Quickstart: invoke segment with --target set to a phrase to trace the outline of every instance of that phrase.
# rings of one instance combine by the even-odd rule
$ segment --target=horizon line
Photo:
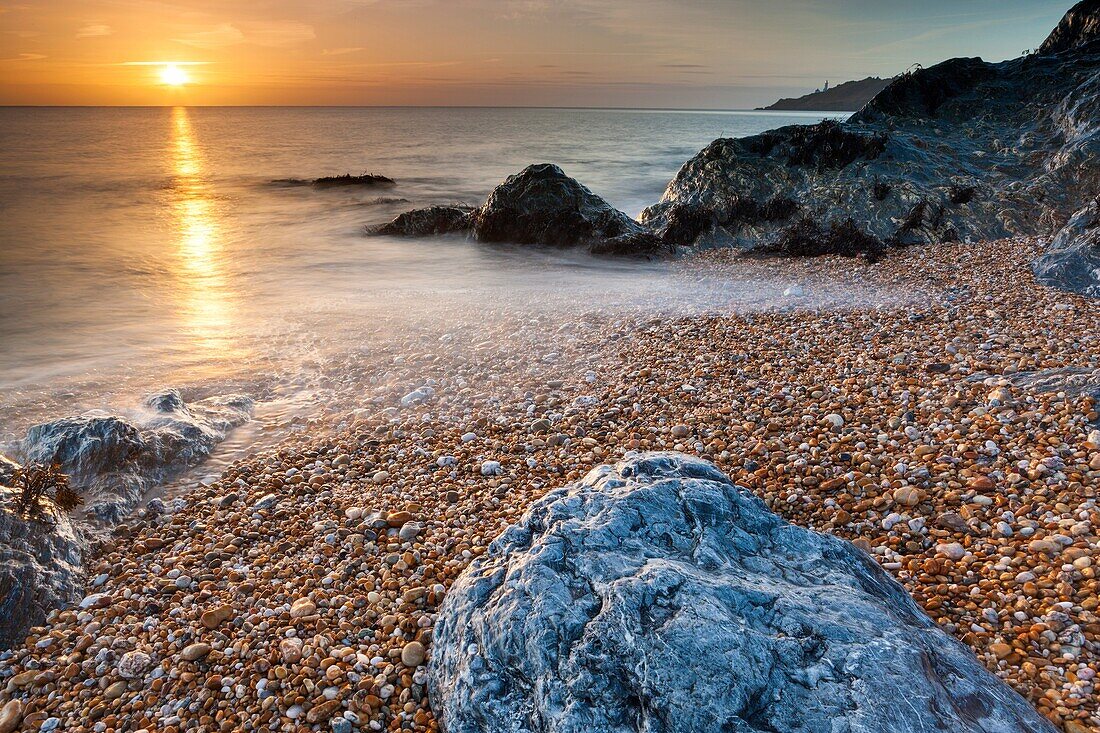
[[[156,109],[182,107],[186,108],[269,109],[461,109],[526,109],[571,110],[656,111],[681,112],[761,112],[791,114],[852,114],[859,110],[782,110],[762,108],[677,107],[602,106],[546,105],[383,105],[351,104],[224,104],[128,104],[0,104],[0,109]]]

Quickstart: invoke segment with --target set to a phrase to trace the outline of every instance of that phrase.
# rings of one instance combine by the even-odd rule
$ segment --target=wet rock
[[[834,229],[845,228],[849,235],[823,247],[827,250],[848,240],[902,245],[1047,234],[1095,197],[1100,183],[1100,47],[1093,39],[1100,17],[1095,1],[1078,4],[1055,34],[1074,40],[1050,42],[1064,51],[989,64],[976,58],[955,59],[899,76],[848,121],[786,127],[745,138],[716,140],[685,164],[667,188],[661,202],[644,210],[640,221],[676,245],[761,247],[800,233],[792,254],[816,254],[812,239],[829,240]]]
[[[39,519],[24,519],[11,511],[13,492],[0,486],[0,648],[7,648],[22,641],[30,627],[41,624],[48,611],[80,597],[84,580],[82,565],[86,540],[80,529],[65,515]]]
[[[378,235],[415,237],[433,236],[466,231],[472,227],[471,217],[475,210],[471,207],[459,206],[433,206],[402,213],[392,221],[372,229],[368,233]]]
[[[922,732],[1054,732],[1053,727],[925,615],[902,588],[861,551],[839,539],[787,524],[707,462],[677,454],[654,452],[595,469],[583,481],[548,493],[461,575],[444,600],[434,634],[429,680],[434,710],[449,733],[492,731],[795,730],[909,733]]]
[[[253,406],[251,399],[241,396],[217,397],[186,404],[177,390],[168,390],[146,399],[142,416],[133,419],[99,413],[65,418],[31,427],[20,445],[21,457],[28,462],[59,463],[74,487],[84,494],[86,506],[101,520],[117,522],[137,505],[146,490],[183,470],[204,461],[230,430],[248,420]]]
[[[1086,207],[1076,212],[1067,224],[1054,237],[1048,252],[1035,261],[1034,268],[1037,279],[1051,286],[1092,297],[1100,297],[1100,196]]]
[[[391,186],[396,184],[394,180],[382,175],[365,173],[360,175],[347,174],[317,178],[312,181],[312,185],[319,188],[326,188],[350,186]]]
[[[1059,53],[1077,48],[1100,39],[1100,0],[1082,0],[1068,11],[1037,51],[1041,54]]]
[[[479,241],[545,245],[556,247],[588,246],[618,254],[630,253],[614,243],[620,238],[643,240],[651,233],[552,164],[530,165],[518,174],[511,176],[495,189],[475,217],[474,234]]]
[[[544,163],[529,166],[519,173],[509,177],[492,192],[483,206],[475,210],[456,207],[435,207],[408,212],[371,232],[375,234],[422,236],[468,230],[477,241],[492,243],[538,245],[561,248],[582,247],[597,255],[655,257],[670,254],[675,249],[637,222],[616,209],[553,164]]]

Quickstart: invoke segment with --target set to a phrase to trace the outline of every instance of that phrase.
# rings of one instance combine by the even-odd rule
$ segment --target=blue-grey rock
[[[429,689],[434,710],[446,733],[757,733],[1053,733],[1055,729],[1022,698],[980,665],[967,648],[941,630],[869,556],[845,541],[788,524],[706,462],[678,454],[652,452],[593,470],[582,482],[549,492],[458,578],[441,607],[429,665]]]
[[[1100,195],[1092,203],[1075,213],[1068,223],[1056,234],[1047,252],[1036,260],[1033,265],[1036,276],[1040,281],[1054,287],[1092,297],[1100,297]]]
[[[167,390],[147,398],[142,414],[133,418],[96,413],[64,418],[33,426],[20,444],[20,457],[24,462],[59,463],[72,485],[84,494],[86,506],[103,521],[116,522],[138,505],[145,491],[175,474],[205,460],[231,429],[247,421],[251,415],[253,404],[250,398],[237,395],[218,397],[185,403],[177,390]]]
[[[0,480],[0,649],[5,649],[23,641],[30,627],[42,621],[49,610],[81,597],[84,578],[82,563],[86,539],[78,526],[67,516],[52,516],[45,521],[20,517],[10,510],[15,500],[5,486],[6,480]]]

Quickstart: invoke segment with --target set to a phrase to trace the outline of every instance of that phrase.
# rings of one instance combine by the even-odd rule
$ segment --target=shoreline
[[[925,611],[1068,733],[1100,728],[1100,618],[1097,614],[1100,444],[1093,444],[1097,406],[1087,397],[1040,391],[998,379],[1074,366],[1100,370],[1100,309],[1094,301],[1038,285],[1028,266],[1042,248],[1034,238],[898,249],[876,265],[839,258],[753,260],[725,250],[702,253],[685,264],[700,277],[764,275],[802,285],[808,294],[762,310],[690,313],[620,312],[526,313],[514,320],[491,312],[476,343],[406,334],[371,401],[377,409],[319,436],[291,435],[277,448],[250,454],[227,467],[222,479],[189,493],[186,509],[137,527],[123,526],[89,567],[89,595],[77,608],[55,611],[23,647],[0,654],[0,703],[24,701],[24,725],[56,716],[65,730],[185,729],[189,720],[209,729],[233,730],[244,724],[279,729],[343,719],[347,730],[437,730],[423,687],[434,609],[462,568],[540,495],[634,449],[673,449],[705,457],[789,521],[855,541],[906,587]],[[836,283],[877,289],[883,298],[811,308],[814,292]],[[415,387],[432,387],[402,406]]]

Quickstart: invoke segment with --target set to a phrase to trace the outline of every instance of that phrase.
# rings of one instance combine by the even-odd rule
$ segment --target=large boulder
[[[1054,238],[1048,252],[1036,260],[1033,265],[1036,276],[1039,280],[1054,287],[1092,297],[1100,297],[1100,197],[1097,197],[1092,203],[1075,213],[1066,226],[1062,228]]]
[[[753,733],[760,731],[829,733],[1053,733],[1054,727],[921,612],[905,591],[868,556],[845,541],[787,524],[707,462],[677,454],[654,452],[595,469],[582,482],[550,492],[498,538],[457,580],[440,608],[429,667],[429,688],[434,710],[447,733],[673,733]]]
[[[1072,9],[1047,44],[1061,52],[1030,55],[994,64],[975,58],[954,59],[897,77],[848,121],[782,128],[742,139],[717,139],[684,165],[667,188],[661,201],[642,212],[641,221],[678,245],[758,247],[784,252],[783,240],[797,240],[809,226],[823,233],[819,247],[798,247],[805,253],[861,251],[834,234],[850,220],[862,238],[896,245],[1048,234],[1095,196],[1100,186],[1100,44],[1094,38],[1100,19],[1097,0],[1088,0]]]
[[[390,222],[374,229],[370,233],[397,236],[422,236],[466,231],[481,242],[547,246],[561,248],[586,248],[591,254],[642,257],[656,257],[671,254],[675,248],[636,221],[619,211],[553,164],[544,163],[529,166],[519,173],[509,177],[492,192],[483,206],[473,210],[462,207],[432,207],[406,212]]]

